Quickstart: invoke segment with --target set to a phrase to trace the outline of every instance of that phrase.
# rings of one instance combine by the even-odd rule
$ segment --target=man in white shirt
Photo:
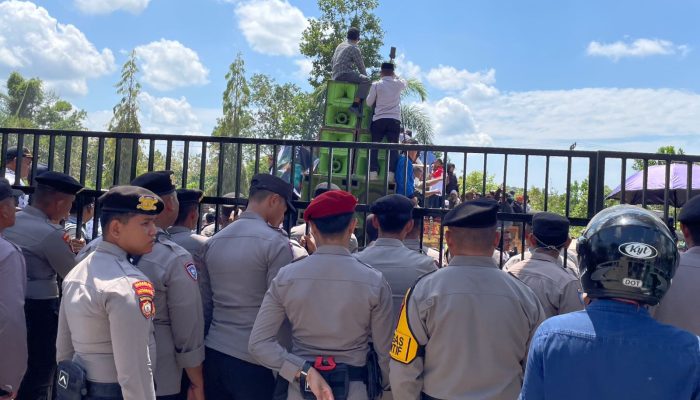
[[[29,149],[25,147],[22,150],[21,160],[18,167],[18,160],[19,152],[17,147],[15,146],[7,148],[5,160],[5,178],[13,185],[17,184],[21,186],[27,186],[27,181],[33,160],[33,156]],[[29,195],[24,194],[19,197],[18,204],[18,208],[23,208],[28,205]],[[16,183],[16,172],[19,167],[20,180]]]
[[[394,63],[383,63],[381,67],[381,79],[377,82],[373,83],[367,98],[367,106],[375,106],[374,111],[373,120],[370,127],[372,142],[381,142],[385,137],[389,143],[398,143],[399,141],[401,122],[400,101],[401,93],[407,87],[407,82],[394,74]],[[376,150],[372,150],[370,156],[370,179],[377,179],[379,169],[378,154]],[[398,152],[394,150],[389,153],[389,181],[393,181],[394,174],[398,157]]]

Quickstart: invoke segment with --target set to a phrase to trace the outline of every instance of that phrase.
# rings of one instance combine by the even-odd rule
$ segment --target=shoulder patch
[[[136,281],[132,286],[135,292],[139,299],[140,309],[143,316],[148,319],[152,319],[155,315],[156,312],[155,307],[153,300],[155,293],[153,286],[150,282],[146,281]]]
[[[198,272],[194,263],[190,262],[184,265],[184,267],[189,276],[195,281],[197,281],[198,277]]]

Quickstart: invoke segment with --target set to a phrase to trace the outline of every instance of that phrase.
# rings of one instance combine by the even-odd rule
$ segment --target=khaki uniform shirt
[[[21,211],[17,213],[15,226],[5,229],[4,235],[6,239],[16,244],[21,248],[26,261],[27,271],[27,282],[26,299],[48,299],[57,298],[59,294],[57,280],[57,274],[63,279],[76,263],[75,256],[63,238],[64,232],[62,225],[52,224],[43,212],[32,206],[28,206]]]
[[[387,384],[388,356],[392,331],[392,316],[391,289],[379,272],[355,259],[346,248],[335,246],[320,246],[315,253],[304,259],[287,266],[280,271],[266,294],[250,337],[249,351],[262,365],[279,372],[281,376],[290,382],[294,382],[294,376],[306,361],[313,362],[316,356],[333,356],[336,362],[356,366],[365,366],[368,349],[368,342],[372,341],[378,354],[380,366]],[[292,333],[292,348],[289,352],[277,342],[276,335],[286,317],[290,321]],[[350,383],[349,399],[367,399],[365,384],[355,381]],[[289,384],[289,399],[301,399],[298,384]]]
[[[157,366],[154,370],[157,392],[159,396],[179,393],[183,368],[191,368],[199,366],[204,358],[204,309],[198,283],[199,275],[191,254],[186,250],[169,239],[167,234],[159,228],[158,237],[151,253],[142,256],[136,263],[136,268],[143,272],[153,284],[156,292],[155,300],[156,312],[154,322],[157,351]],[[101,237],[92,241],[77,255],[76,259],[84,259],[92,251],[100,246],[103,241]]]
[[[153,329],[152,320],[153,305],[146,295],[137,294],[137,290],[143,290],[141,285],[152,288],[145,275],[127,260],[127,254],[113,243],[101,242],[97,249],[68,274],[63,283],[63,294],[59,315],[59,324],[57,340],[57,361],[72,360],[80,364],[86,371],[88,381],[103,383],[119,383],[125,400],[142,400],[155,399],[152,366],[153,354],[149,354],[149,345],[152,352]]]
[[[290,238],[300,242],[301,237],[306,234],[306,224],[302,222],[302,224],[294,226],[290,231]],[[349,249],[351,253],[357,252],[358,248],[358,242],[357,238],[353,232],[350,238],[349,245]]]
[[[537,327],[544,320],[544,312],[535,295],[526,285],[497,268],[491,257],[476,257],[454,256],[447,267],[425,276],[416,284],[407,306],[409,326],[418,343],[425,347],[425,355],[405,364],[392,359],[390,365],[390,380],[394,399],[417,400],[422,392],[440,399],[475,399],[512,400],[517,398],[520,391],[530,341]]]
[[[421,247],[420,239],[410,239],[406,238],[408,239],[404,239],[403,244],[408,248],[412,250],[417,251],[430,257],[434,259],[436,265],[439,267],[442,265],[441,262],[446,264],[445,258],[440,259],[440,252],[437,250],[430,247],[424,246]]]
[[[560,255],[556,261],[559,266],[566,267],[566,271],[573,275],[574,277],[578,278],[579,274],[578,270],[578,266],[576,256],[570,251],[572,250],[567,250],[566,255],[566,265],[564,255]],[[521,261],[529,259],[533,255],[532,250],[528,249],[522,254],[518,254],[511,257],[503,264],[502,269],[507,270],[512,266]]]
[[[28,354],[24,306],[26,282],[26,271],[25,260],[19,247],[0,236],[0,388],[12,392],[17,391],[27,367],[27,360]]]
[[[659,305],[655,309],[653,313],[655,319],[663,323],[669,324],[691,332],[696,335],[700,335],[700,314],[697,313],[700,308],[700,294],[698,291],[700,287],[700,246],[695,246],[680,255],[680,264],[672,280],[671,286]]]
[[[527,285],[537,296],[544,309],[546,318],[584,309],[581,297],[582,292],[579,280],[557,262],[557,258],[549,255],[542,251],[536,250],[531,257],[508,268],[507,272],[511,273]]]
[[[193,233],[187,227],[179,226],[169,227],[168,231],[171,240],[185,249],[191,254],[198,272],[197,282],[198,280],[203,306],[203,315],[205,323],[205,333],[211,322],[212,307],[210,302],[211,298],[211,288],[208,273],[203,262],[204,248],[208,238],[204,236]]]
[[[151,253],[145,254],[137,263],[137,268],[143,272],[154,285],[156,294],[155,299],[156,313],[154,322],[157,357],[155,376],[157,395],[168,395],[180,393],[183,368],[191,368],[199,366],[204,359],[204,322],[202,301],[197,280],[198,274],[191,255],[183,248],[171,241],[166,233],[159,229],[158,238]]]
[[[393,300],[393,314],[394,322],[397,318],[406,292],[414,284],[419,277],[438,268],[432,258],[407,248],[399,239],[379,238],[372,245],[366,248],[362,252],[354,254],[356,258],[362,262],[371,266],[381,272],[384,278],[390,284]]]
[[[272,280],[282,267],[292,262],[293,256],[288,237],[276,228],[270,226],[257,214],[250,211],[241,213],[240,218],[219,232],[207,242],[204,260],[210,277],[213,299],[213,314],[212,323],[206,338],[206,346],[225,354],[252,363],[258,363],[248,352],[249,336],[266,292]]]

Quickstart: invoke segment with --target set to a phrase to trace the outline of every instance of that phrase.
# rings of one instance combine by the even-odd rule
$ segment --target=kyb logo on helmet
[[[630,257],[634,258],[643,259],[647,259],[656,257],[658,253],[656,249],[648,244],[636,242],[629,243],[625,243],[619,246],[619,251],[623,254]]]

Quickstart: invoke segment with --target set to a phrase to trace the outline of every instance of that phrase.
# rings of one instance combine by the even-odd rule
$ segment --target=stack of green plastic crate
[[[355,166],[356,164],[355,173],[358,175],[366,176],[369,163],[369,151],[366,149],[358,149],[355,156],[356,157]],[[378,150],[378,156],[379,169],[378,173],[379,179],[382,180],[386,172],[386,150]],[[359,142],[367,143],[371,142],[371,134],[367,133],[363,133],[359,135]],[[386,139],[382,141],[386,143]]]
[[[321,147],[319,154],[319,159],[318,172],[323,175],[328,174],[329,166],[333,175],[347,175],[347,172],[350,149],[346,148],[333,148],[333,158],[330,162],[330,149],[326,147]],[[352,142],[354,138],[354,132],[350,131],[335,130],[323,128],[319,139],[323,141],[344,142]]]

